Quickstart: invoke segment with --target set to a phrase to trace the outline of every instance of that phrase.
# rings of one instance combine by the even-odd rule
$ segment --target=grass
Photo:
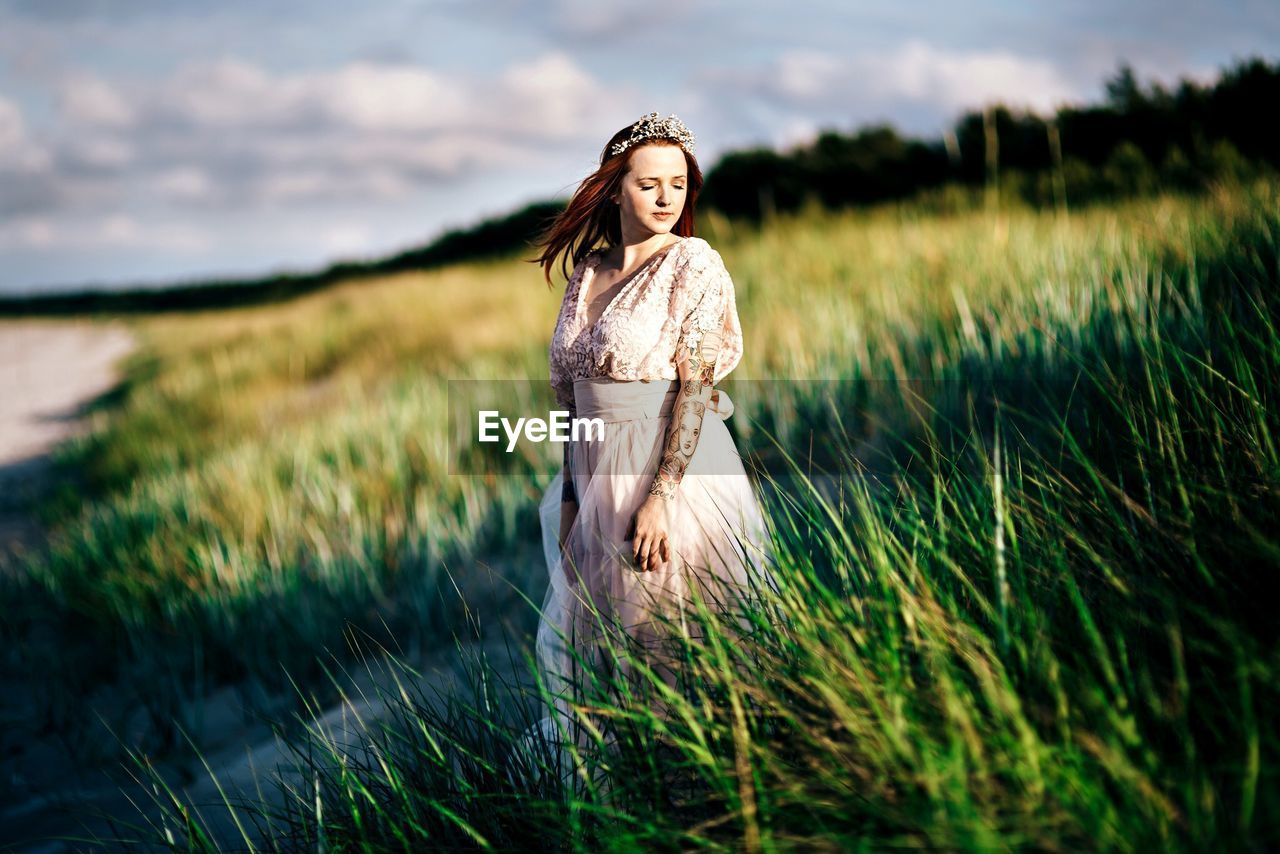
[[[729,643],[710,612],[710,642],[684,645],[686,688],[673,723],[652,716],[648,699],[584,685],[583,717],[611,723],[581,759],[608,766],[609,787],[530,780],[529,757],[515,750],[540,701],[478,662],[471,696],[401,699],[399,723],[372,733],[364,761],[324,761],[324,749],[307,753],[314,790],[297,796],[284,824],[295,843],[387,847],[619,849],[713,847],[1176,848],[1265,847],[1280,838],[1276,726],[1279,644],[1265,589],[1280,553],[1275,415],[1280,224],[1276,186],[1264,182],[1197,197],[1160,196],[1054,215],[1024,209],[932,211],[930,200],[841,215],[803,214],[757,232],[716,236],[736,283],[747,341],[733,430],[764,462],[781,589],[748,643]],[[67,649],[103,679],[129,678],[160,720],[196,679],[271,678],[279,665],[319,682],[306,663],[343,622],[382,629],[389,646],[446,637],[466,620],[449,578],[470,580],[460,600],[528,627],[542,583],[534,500],[554,466],[521,458],[504,477],[449,479],[442,377],[540,376],[556,304],[525,268],[499,263],[339,289],[279,309],[145,321],[146,347],[107,426],[71,456],[95,461],[87,507],[64,509],[52,555],[15,591],[34,617],[68,627]],[[504,580],[469,579],[466,568],[504,554]],[[682,767],[693,794],[672,801],[670,775]],[[450,317],[440,334],[423,319]]]

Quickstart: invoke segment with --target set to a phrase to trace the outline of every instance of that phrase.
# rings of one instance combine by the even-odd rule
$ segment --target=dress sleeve
[[[563,349],[564,345],[559,339],[561,327],[559,321],[548,349],[549,381],[558,407],[562,409],[572,409],[574,404],[573,387],[573,382],[562,364],[561,359],[557,358],[559,350]]]
[[[710,247],[706,247],[685,268],[682,282],[683,298],[680,302],[682,319],[676,344],[675,359],[678,370],[697,349],[706,333],[719,330],[721,334],[721,344],[715,365],[713,385],[725,378],[740,362],[743,350],[741,326],[736,307],[736,298],[734,285],[719,253]]]
[[[573,410],[575,402],[572,383],[562,374],[553,363],[550,374],[550,382],[558,408],[563,409]]]

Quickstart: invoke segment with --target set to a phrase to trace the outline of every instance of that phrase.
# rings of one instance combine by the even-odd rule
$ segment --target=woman
[[[740,362],[743,341],[732,281],[718,252],[693,233],[694,204],[703,179],[693,153],[694,137],[677,117],[651,113],[614,135],[602,152],[600,169],[586,179],[545,237],[541,262],[548,282],[555,257],[561,253],[574,259],[549,351],[550,375],[558,404],[576,418],[602,418],[604,440],[565,442],[563,466],[540,505],[550,582],[537,641],[539,664],[562,712],[568,713],[568,692],[581,665],[612,664],[630,672],[629,659],[611,656],[609,646],[623,640],[674,686],[677,676],[663,643],[698,598],[717,606],[741,608],[741,595],[759,587],[768,539],[762,512],[724,422],[733,411],[728,396],[714,387]]]

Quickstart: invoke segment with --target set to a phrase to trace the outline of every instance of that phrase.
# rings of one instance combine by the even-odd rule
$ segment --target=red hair
[[[643,145],[679,145],[674,140],[655,138],[629,147],[620,154],[609,154],[613,145],[629,138],[632,129],[629,125],[613,135],[602,151],[600,166],[580,184],[567,206],[535,241],[533,245],[544,247],[541,255],[529,261],[543,265],[546,282],[551,285],[551,270],[558,255],[562,256],[561,269],[567,279],[580,261],[603,239],[608,247],[617,246],[622,240],[620,209],[611,199],[629,168],[631,155]],[[681,147],[687,164],[686,200],[682,211],[671,232],[686,238],[693,235],[695,203],[704,180],[696,159]]]

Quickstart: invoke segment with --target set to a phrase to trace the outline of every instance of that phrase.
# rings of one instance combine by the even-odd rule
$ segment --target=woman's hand
[[[632,530],[634,538],[634,555],[638,569],[642,571],[656,571],[660,565],[670,559],[670,549],[667,524],[667,500],[651,494],[638,510],[632,524]]]

